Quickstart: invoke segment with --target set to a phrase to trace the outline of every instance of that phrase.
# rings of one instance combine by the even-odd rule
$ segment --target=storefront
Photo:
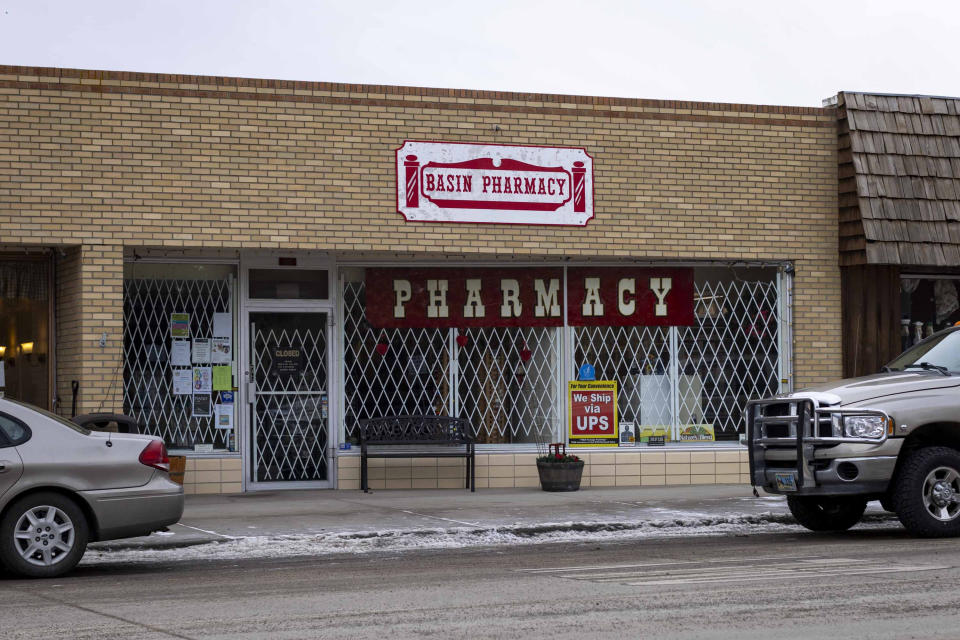
[[[840,251],[844,294],[844,372],[849,376],[875,373],[903,350],[939,330],[955,325],[960,319],[957,285],[960,281],[960,235],[956,230],[960,211],[960,98],[868,94],[843,92],[836,97],[840,137]]]
[[[0,255],[0,388],[6,396],[47,408],[52,406],[51,388],[52,364],[52,344],[50,328],[53,315],[51,255],[41,252],[27,255]]]
[[[60,412],[70,414],[71,381],[78,381],[78,411],[117,410],[134,415],[174,451],[188,456],[186,487],[191,493],[359,485],[358,420],[383,415],[447,414],[468,418],[477,431],[479,487],[535,487],[537,447],[564,441],[587,460],[584,486],[745,482],[742,408],[746,400],[840,375],[840,275],[837,266],[835,112],[823,109],[544,96],[16,68],[0,68],[5,110],[61,141],[58,154],[25,140],[20,155],[53,167],[36,180],[46,186],[35,202],[18,187],[9,208],[0,210],[4,249],[42,241],[53,255],[55,351],[59,360],[52,378]],[[462,469],[443,459],[382,460],[369,471],[372,488],[459,488]],[[609,385],[593,399],[578,386],[593,380]],[[51,97],[58,98],[56,118],[42,112]],[[96,142],[80,143],[86,130],[97,130]]]

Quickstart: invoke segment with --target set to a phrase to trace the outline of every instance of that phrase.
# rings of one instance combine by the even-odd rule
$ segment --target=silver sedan
[[[0,561],[10,572],[31,577],[53,577],[70,570],[79,562],[89,542],[145,535],[177,522],[182,515],[184,504],[182,487],[169,479],[169,459],[162,440],[148,435],[92,432],[45,410],[7,399],[0,399]]]

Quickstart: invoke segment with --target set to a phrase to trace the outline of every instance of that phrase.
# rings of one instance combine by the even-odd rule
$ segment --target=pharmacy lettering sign
[[[566,317],[569,326],[688,326],[693,324],[694,277],[691,268],[620,267],[569,267],[567,275],[566,296],[563,289],[564,273],[561,267],[443,268],[398,268],[367,268],[365,280],[366,320],[376,328],[562,327]]]
[[[418,141],[406,141],[396,152],[397,203],[399,212],[409,221],[584,226],[593,216],[593,161],[583,148],[495,145]]]
[[[619,433],[617,403],[617,381],[569,381],[568,386],[568,413],[570,421],[568,433],[571,446],[618,446]]]

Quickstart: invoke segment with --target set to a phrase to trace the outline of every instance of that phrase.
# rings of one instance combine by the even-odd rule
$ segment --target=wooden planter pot
[[[554,492],[579,490],[584,465],[584,461],[580,460],[576,462],[554,463],[537,461],[537,466],[542,490]]]
[[[169,456],[170,464],[169,474],[171,481],[181,485],[183,484],[184,480],[186,457],[184,456]]]

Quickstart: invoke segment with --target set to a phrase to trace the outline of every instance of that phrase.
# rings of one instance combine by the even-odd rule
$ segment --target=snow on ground
[[[85,566],[121,563],[248,559],[445,549],[506,545],[530,545],[550,543],[610,542],[684,536],[747,535],[805,531],[787,514],[775,513],[715,515],[660,509],[656,519],[631,522],[566,522],[490,527],[466,527],[263,536],[245,536],[176,548],[140,548],[88,549],[82,561]],[[857,528],[899,528],[899,523],[893,515],[884,513],[868,513]]]

